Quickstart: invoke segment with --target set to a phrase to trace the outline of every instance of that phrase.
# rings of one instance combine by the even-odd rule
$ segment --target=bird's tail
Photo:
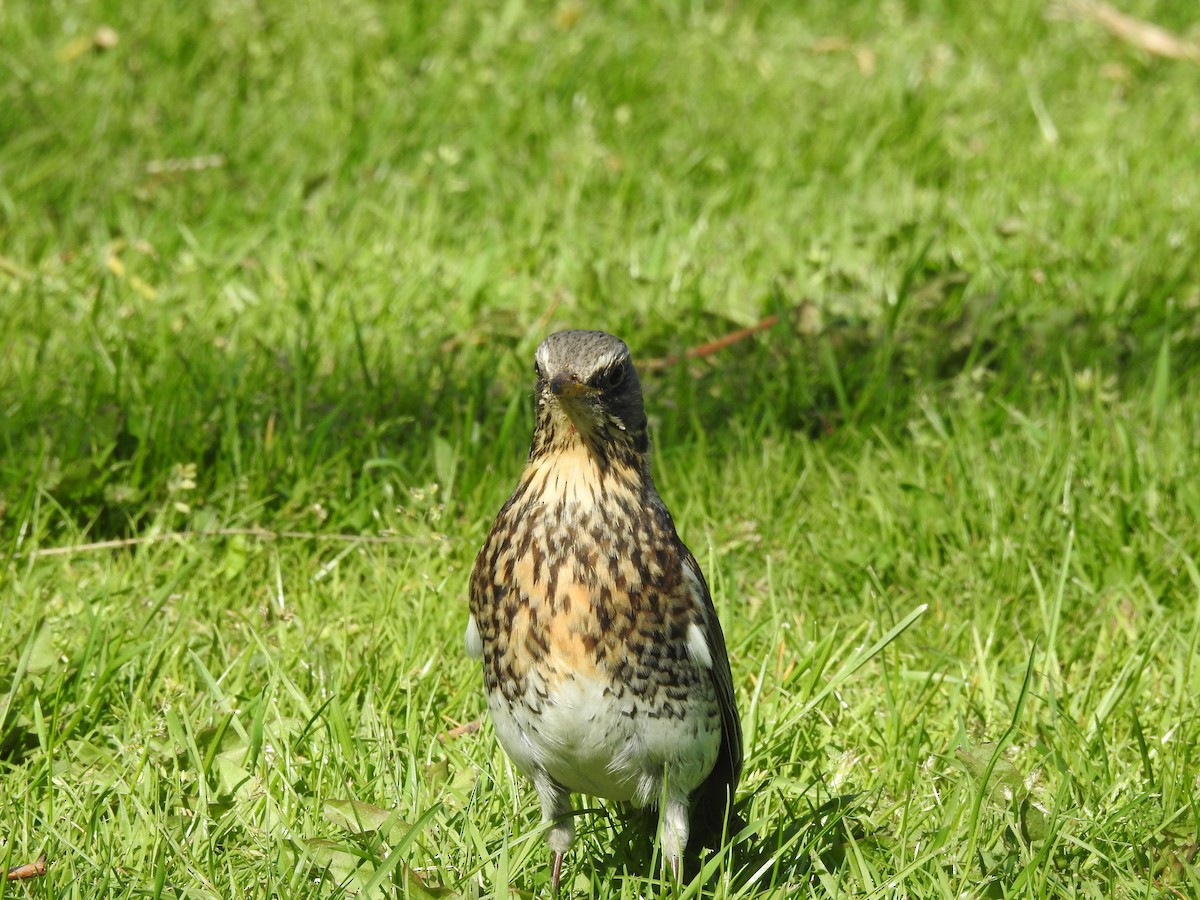
[[[729,754],[721,753],[713,770],[693,796],[691,807],[691,832],[688,843],[688,848],[715,847],[730,840],[748,825],[735,808],[736,777]]]

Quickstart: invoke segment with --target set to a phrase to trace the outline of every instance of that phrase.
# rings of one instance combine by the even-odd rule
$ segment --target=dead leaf
[[[395,825],[399,824],[404,827],[409,827],[398,816],[394,810],[387,810],[362,801],[345,799],[341,800],[326,800],[323,805],[324,816],[334,825],[352,834],[359,834],[369,832],[378,832],[385,837]]]
[[[119,33],[110,26],[101,25],[92,34],[76,36],[68,41],[58,50],[57,57],[60,63],[67,64],[71,63],[85,54],[92,51],[99,53],[112,49],[120,42]]]
[[[479,730],[481,726],[481,720],[477,719],[457,726],[438,736],[439,741],[445,742]]]
[[[844,38],[837,36],[828,36],[815,40],[809,48],[812,53],[824,54],[839,53],[845,52],[853,56],[861,74],[866,75],[871,75],[875,71],[876,59],[875,52],[868,47],[854,44]]]
[[[47,870],[46,856],[43,853],[35,862],[26,864],[9,869],[6,875],[6,879],[10,881],[29,879],[44,876]]]

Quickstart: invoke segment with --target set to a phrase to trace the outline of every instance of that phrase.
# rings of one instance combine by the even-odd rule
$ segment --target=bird
[[[564,858],[576,838],[571,794],[582,794],[659,811],[661,849],[678,883],[688,836],[720,838],[731,822],[733,800],[743,766],[742,734],[726,643],[704,575],[681,538],[650,474],[648,426],[639,379],[626,342],[604,331],[568,330],[546,336],[535,352],[535,423],[527,464],[476,557],[469,580],[469,616],[465,636],[467,653],[481,659],[487,706],[500,745],[537,792],[551,859],[551,890],[558,893]]]

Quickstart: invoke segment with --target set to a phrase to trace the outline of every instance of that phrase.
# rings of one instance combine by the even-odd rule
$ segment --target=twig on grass
[[[196,531],[182,531],[120,539],[115,539],[58,547],[39,548],[23,554],[14,554],[15,558],[25,558],[32,559],[106,550],[192,538],[244,536],[271,539],[297,539],[372,544],[387,544],[414,543],[423,539],[398,536],[379,536],[297,531],[278,531],[260,528],[219,528]]]
[[[777,325],[781,319],[781,314],[772,314],[750,326],[732,331],[712,341],[685,350],[683,354],[638,361],[639,371],[657,371],[674,366],[686,360],[705,358]],[[823,327],[821,311],[814,301],[805,299],[785,312],[789,321],[798,334],[811,336],[820,333]]]
[[[0,272],[8,275],[17,280],[27,281],[33,279],[33,274],[16,263],[0,255]]]
[[[1089,19],[1099,24],[1117,38],[1139,49],[1157,56],[1173,59],[1200,62],[1200,45],[1186,40],[1159,26],[1128,15],[1099,0],[1069,0],[1065,4],[1066,12],[1079,18]]]
[[[655,371],[673,366],[684,360],[707,357],[734,344],[746,339],[759,332],[769,329],[778,323],[779,317],[776,313],[751,326],[731,332],[713,341],[687,349],[683,354],[641,361],[638,366],[644,371]]]
[[[225,156],[219,153],[177,158],[172,158],[152,160],[145,164],[145,172],[150,175],[172,175],[203,171],[209,169],[225,167],[226,161]]]

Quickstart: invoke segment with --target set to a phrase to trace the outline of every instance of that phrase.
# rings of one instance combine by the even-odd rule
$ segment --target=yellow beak
[[[598,393],[598,389],[579,381],[576,375],[560,372],[551,378],[549,384],[550,391],[557,399],[574,399]]]

